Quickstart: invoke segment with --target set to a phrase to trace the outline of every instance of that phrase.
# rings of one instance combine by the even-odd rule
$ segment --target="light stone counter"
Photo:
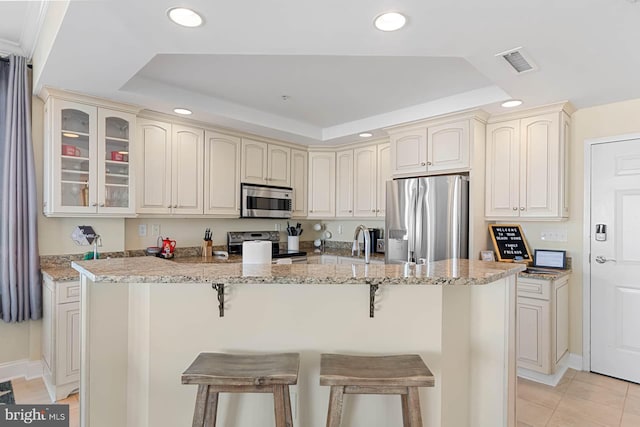
[[[524,265],[463,260],[434,262],[417,271],[398,265],[303,265],[243,265],[239,263],[182,263],[150,257],[73,262],[81,278],[81,389],[81,424],[85,427],[170,427],[191,425],[197,387],[180,384],[180,375],[200,352],[262,353],[295,352],[300,354],[299,384],[291,387],[294,426],[319,427],[326,425],[329,389],[319,385],[319,366],[321,353],[371,354],[419,354],[435,375],[435,386],[419,390],[425,427],[515,427],[516,372],[515,351],[516,276]],[[222,395],[219,405],[219,424],[240,427],[273,426],[273,400],[266,394]],[[373,427],[401,426],[401,401],[395,396],[351,396],[345,403],[345,424]],[[226,284],[221,293],[212,288],[212,283]],[[218,298],[224,298],[225,310],[221,317]],[[381,285],[376,293],[366,284]],[[372,293],[374,317],[370,317]]]
[[[265,283],[272,284],[357,284],[402,285],[484,285],[517,273],[525,268],[523,265],[465,260],[449,260],[433,262],[425,266],[406,268],[401,265],[387,265],[339,264],[330,265],[308,264],[273,265],[245,265],[237,263],[203,264],[187,264],[151,257],[88,261],[72,262],[73,268],[94,282],[123,283],[198,283],[251,284]]]

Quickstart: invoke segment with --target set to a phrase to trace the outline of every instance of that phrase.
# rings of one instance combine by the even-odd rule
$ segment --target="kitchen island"
[[[381,354],[416,353],[421,355],[436,377],[436,387],[420,390],[424,426],[515,426],[515,276],[525,266],[462,260],[438,261],[418,269],[395,265],[303,265],[182,264],[150,257],[77,262],[72,265],[81,275],[81,422],[86,426],[170,427],[191,425],[196,387],[181,385],[179,376],[200,352],[299,352],[301,360],[298,385],[291,390],[295,426],[318,427],[325,425],[329,390],[318,383],[320,353]],[[268,395],[222,395],[219,408],[219,424],[246,427],[274,425],[272,400]],[[401,422],[400,400],[393,396],[350,396],[345,400],[344,425],[395,426]],[[220,317],[218,294],[212,285],[224,284],[225,317]],[[370,318],[370,292],[376,287],[374,317]]]

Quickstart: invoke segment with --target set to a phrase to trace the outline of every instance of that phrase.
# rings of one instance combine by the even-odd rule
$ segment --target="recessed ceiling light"
[[[516,107],[522,105],[523,101],[521,100],[515,99],[511,99],[513,100],[509,100],[502,103],[501,106],[505,108],[511,108]]]
[[[359,134],[360,137],[365,138],[372,137],[373,135],[372,133],[368,132],[364,132]]]
[[[173,111],[178,114],[184,115],[188,115],[192,114],[192,111],[188,109],[182,108],[174,108],[174,110]]]
[[[190,9],[186,8],[178,7],[170,8],[167,13],[169,18],[175,23],[182,26],[189,27],[197,27],[203,25],[203,18],[196,12]]]
[[[63,134],[62,135],[69,138],[78,138],[79,136],[78,134],[67,132],[63,132]]]
[[[406,17],[398,12],[389,12],[380,15],[375,18],[374,23],[376,28],[382,31],[394,31],[398,30],[403,27],[406,23]]]

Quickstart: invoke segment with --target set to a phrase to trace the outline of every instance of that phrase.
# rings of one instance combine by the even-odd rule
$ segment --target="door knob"
[[[421,162],[421,166],[426,166],[426,162]]]
[[[428,166],[432,165],[432,162],[427,162],[427,165],[430,165]]]
[[[607,262],[616,262],[616,260],[614,259],[608,259],[603,256],[596,256],[595,260],[596,260],[597,263],[602,264],[606,263]]]
[[[524,207],[520,207],[520,210],[523,211],[526,209]]]
[[[513,207],[513,210],[516,211],[519,209],[517,207]]]

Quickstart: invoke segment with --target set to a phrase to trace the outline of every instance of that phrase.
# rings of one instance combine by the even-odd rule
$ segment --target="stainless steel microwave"
[[[280,187],[241,183],[241,218],[291,218],[292,214],[293,199],[293,189],[289,187]]]

